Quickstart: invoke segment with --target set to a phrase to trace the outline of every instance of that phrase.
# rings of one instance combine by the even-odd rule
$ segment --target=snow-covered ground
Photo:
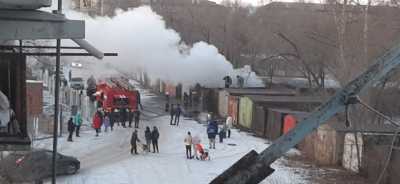
[[[102,132],[99,137],[95,137],[95,132],[88,127],[81,133],[81,137],[74,137],[74,142],[67,142],[65,137],[59,139],[59,145],[58,149],[61,153],[77,157],[81,162],[81,170],[75,175],[58,177],[58,183],[73,184],[136,184],[178,184],[182,183],[199,184],[207,183],[217,176],[251,150],[261,151],[269,145],[266,140],[254,137],[245,132],[240,132],[237,130],[233,130],[231,138],[224,140],[224,143],[217,143],[215,150],[210,150],[211,161],[187,160],[185,154],[185,148],[183,140],[189,130],[192,134],[201,137],[202,143],[207,146],[206,126],[189,119],[183,119],[178,127],[169,125],[169,116],[158,116],[154,113],[153,117],[140,122],[139,136],[143,141],[144,137],[144,129],[147,125],[151,127],[156,126],[160,129],[160,138],[159,143],[160,153],[143,153],[141,149],[139,155],[130,155],[130,139],[133,128],[126,128],[118,127],[112,132]],[[305,170],[286,167],[282,162],[286,161],[282,159],[275,162],[272,167],[277,170],[261,183],[282,184],[291,184],[310,183],[306,180],[307,174]],[[52,144],[52,140],[48,139],[35,142],[35,147],[46,148],[51,149]],[[146,104],[155,104],[157,97],[148,94],[143,100],[146,109]],[[231,146],[227,144],[235,144],[235,146]],[[293,150],[292,153],[297,152]]]

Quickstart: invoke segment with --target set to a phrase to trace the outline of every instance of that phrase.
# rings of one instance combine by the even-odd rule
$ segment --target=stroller
[[[204,149],[202,145],[200,144],[196,144],[196,150],[194,150],[198,152],[200,156],[200,160],[210,160],[210,157],[208,149]]]

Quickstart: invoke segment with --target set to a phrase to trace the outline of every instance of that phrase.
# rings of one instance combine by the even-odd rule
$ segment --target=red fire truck
[[[115,109],[126,109],[132,112],[137,111],[140,103],[140,96],[138,91],[131,85],[130,85],[128,80],[124,78],[108,78],[97,83],[96,88],[96,101],[98,102],[99,106],[103,108],[105,112],[114,112]]]

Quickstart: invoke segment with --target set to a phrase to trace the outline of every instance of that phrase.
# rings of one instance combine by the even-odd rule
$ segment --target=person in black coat
[[[139,110],[135,112],[135,119],[134,117],[135,121],[135,128],[139,128],[140,115],[141,113]]]
[[[70,142],[74,141],[72,140],[72,136],[75,130],[75,125],[73,121],[73,120],[72,116],[68,121],[68,126],[67,128],[69,133],[68,140]]]
[[[134,113],[136,113],[132,110],[129,110],[128,118],[129,124],[130,129],[132,126],[133,119],[134,117]]]
[[[145,136],[147,148],[147,151],[150,152],[150,147],[152,139],[152,137],[150,127],[147,126],[145,132]]]
[[[157,150],[157,153],[159,153],[158,142],[159,136],[159,132],[157,128],[157,127],[154,126],[153,128],[153,132],[152,130],[151,135],[153,148],[153,152],[154,154]]]
[[[137,130],[135,129],[132,134],[131,141],[131,154],[136,153],[134,154],[138,154],[137,151],[137,142],[141,142],[140,141],[138,137]]]
[[[123,128],[126,128],[126,122],[128,119],[128,109],[124,108],[120,109],[121,111],[121,121]]]
[[[175,125],[173,124],[175,113],[175,111],[174,104],[171,104],[170,113],[170,125]]]
[[[180,118],[181,112],[182,114],[182,109],[180,105],[181,104],[177,104],[177,107],[175,109],[175,119],[174,124],[178,126],[179,124]]]

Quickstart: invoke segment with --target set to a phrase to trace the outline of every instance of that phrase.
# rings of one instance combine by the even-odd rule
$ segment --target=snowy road
[[[65,136],[59,140],[59,152],[76,157],[81,161],[81,169],[76,175],[68,176],[58,177],[58,183],[73,184],[168,184],[178,184],[182,183],[195,184],[202,184],[207,183],[252,149],[260,151],[266,147],[267,145],[265,140],[253,137],[244,132],[233,130],[231,139],[225,139],[224,143],[217,143],[216,149],[210,151],[211,161],[186,160],[185,149],[183,140],[188,130],[194,135],[200,136],[203,144],[207,143],[205,126],[192,120],[185,119],[181,121],[179,127],[169,125],[169,116],[158,116],[157,112],[161,111],[161,108],[157,108],[154,104],[159,100],[155,97],[148,96],[143,98],[145,108],[150,106],[148,117],[154,117],[140,122],[139,137],[144,140],[144,126],[157,126],[160,131],[160,138],[159,142],[160,154],[148,153],[143,153],[140,149],[140,154],[134,156],[129,153],[130,145],[130,137],[133,129],[118,127],[112,132],[102,132],[99,137],[95,137],[94,131],[90,130],[84,131],[79,138],[74,137],[74,142],[67,142]],[[261,183],[282,184],[308,183],[305,179],[306,172],[304,170],[289,168],[277,161],[273,166],[276,170],[274,174]],[[36,142],[36,147],[42,147],[50,149],[52,140],[44,140],[40,142]],[[231,147],[228,143],[237,144]]]

